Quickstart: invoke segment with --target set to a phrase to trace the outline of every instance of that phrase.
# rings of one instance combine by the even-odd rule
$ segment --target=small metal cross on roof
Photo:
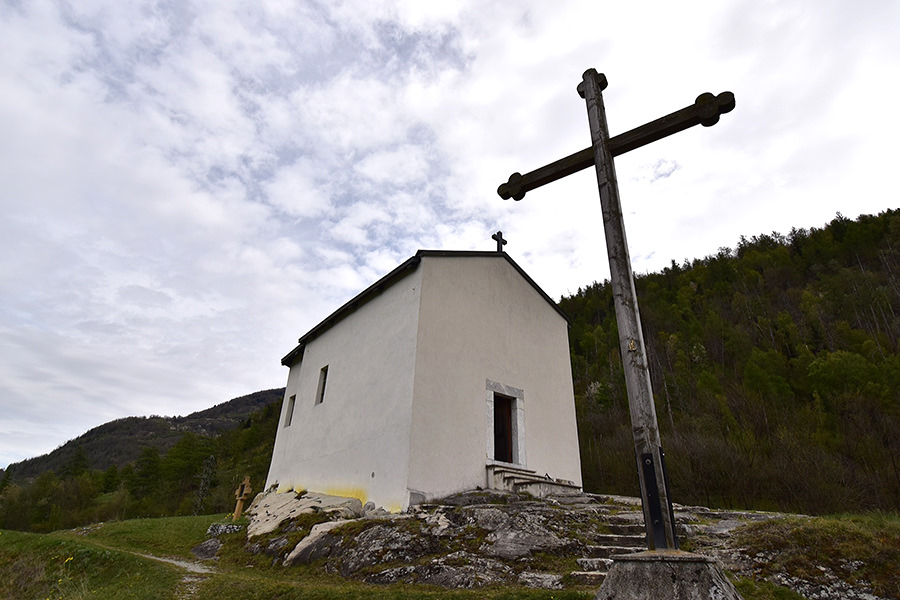
[[[632,270],[626,241],[613,157],[658,140],[698,124],[709,127],[719,121],[719,116],[734,109],[736,100],[731,92],[701,94],[692,105],[612,138],[609,134],[601,91],[607,87],[606,77],[592,68],[584,73],[576,91],[586,102],[592,141],[591,147],[525,174],[513,173],[507,182],[499,186],[498,193],[503,199],[521,200],[526,192],[591,166],[596,169],[610,269],[610,274],[635,447],[648,547],[657,550],[677,547],[673,509],[669,494],[645,347],[642,333]]]
[[[497,242],[497,252],[503,252],[503,246],[507,244],[507,240],[503,239],[502,231],[499,231],[490,237]]]

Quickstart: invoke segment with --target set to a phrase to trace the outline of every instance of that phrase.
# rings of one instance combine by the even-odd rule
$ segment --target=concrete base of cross
[[[614,562],[594,600],[742,600],[740,595],[724,575],[714,559],[687,552],[675,551],[648,551],[640,553],[612,556]]]

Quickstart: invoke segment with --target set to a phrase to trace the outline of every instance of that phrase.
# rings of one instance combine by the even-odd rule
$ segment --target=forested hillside
[[[742,238],[736,248],[635,278],[657,409],[675,503],[820,513],[900,508],[900,209],[852,221],[840,215],[824,228]],[[0,482],[0,528],[46,531],[117,518],[226,512],[234,508],[234,490],[245,474],[262,487],[271,455],[283,390],[269,390],[242,398],[236,419],[232,402],[183,419],[137,419],[103,425],[48,456],[11,466]],[[585,490],[637,496],[637,476],[610,284],[594,284],[559,302],[571,319],[570,342]]]
[[[126,429],[137,437],[123,436],[121,420],[100,427],[60,448],[67,450],[10,466],[0,482],[0,528],[43,532],[95,522],[128,518],[220,513],[233,510],[235,503],[234,491],[246,474],[257,491],[264,484],[272,451],[284,388],[255,393],[183,418],[128,419]],[[26,479],[20,477],[19,468],[33,471],[36,463],[49,467]],[[119,457],[110,463],[110,457]]]
[[[635,277],[658,417],[675,502],[821,513],[854,510],[900,510],[900,210],[891,210],[852,221],[840,215],[824,228],[742,238],[735,249],[723,248],[713,256]],[[593,491],[638,494],[637,478],[610,283],[594,284],[559,302],[573,322],[570,337],[585,487]]]
[[[180,440],[186,432],[203,436],[212,437],[238,427],[247,421],[254,412],[282,399],[283,387],[248,394],[183,417],[128,417],[105,423],[62,445],[51,453],[9,465],[8,470],[12,481],[24,481],[35,477],[48,470],[63,474],[72,469],[73,464],[76,469],[105,470],[112,466],[121,467],[136,460],[146,446],[153,446],[163,455]]]

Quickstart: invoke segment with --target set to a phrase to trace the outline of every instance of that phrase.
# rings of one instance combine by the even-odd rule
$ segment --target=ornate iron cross
[[[590,68],[576,90],[586,102],[592,141],[591,147],[523,175],[514,172],[507,182],[499,186],[498,193],[503,199],[521,200],[526,192],[591,166],[595,166],[598,183],[610,269],[621,352],[625,374],[648,546],[651,550],[674,549],[678,547],[672,506],[669,494],[647,359],[619,197],[613,157],[699,124],[710,127],[719,121],[719,116],[734,109],[736,100],[731,92],[723,92],[717,96],[707,93],[700,95],[692,105],[610,139],[601,92],[608,86],[606,76]]]

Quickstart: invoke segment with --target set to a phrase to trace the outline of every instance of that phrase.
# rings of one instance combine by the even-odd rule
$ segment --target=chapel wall
[[[486,485],[485,465],[493,458],[488,455],[488,438],[492,430],[491,416],[487,414],[488,381],[522,389],[525,427],[524,467],[581,484],[580,464],[566,322],[504,257],[468,257],[464,259],[424,256],[422,266],[422,298],[420,304],[411,444],[409,487],[431,498]]]
[[[291,366],[268,479],[267,488],[277,481],[281,489],[306,489],[337,495],[358,497],[364,502],[370,500],[390,510],[401,510],[408,504],[407,487],[411,409],[420,282],[421,274],[416,270],[386,289],[306,345],[301,363]],[[315,404],[321,369],[328,366],[323,402]],[[284,428],[288,399],[295,396],[291,426]]]

